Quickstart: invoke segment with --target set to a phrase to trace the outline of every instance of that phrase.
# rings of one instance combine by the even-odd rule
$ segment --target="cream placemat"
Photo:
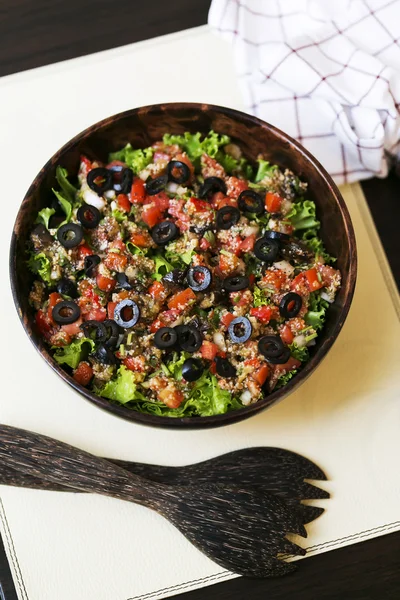
[[[216,430],[188,433],[150,429],[125,422],[96,409],[63,384],[33,349],[19,323],[7,286],[7,258],[10,232],[18,205],[29,183],[50,154],[80,129],[107,115],[136,105],[171,100],[212,102],[240,108],[240,97],[234,76],[229,47],[208,33],[205,27],[0,79],[2,192],[1,278],[4,284],[1,302],[2,325],[0,421],[45,433],[100,455],[175,465],[198,461],[230,450],[253,445],[280,446],[304,454],[322,466],[331,480],[323,485],[332,493],[332,500],[317,503],[328,508],[325,514],[308,528],[309,537],[304,544],[312,555],[400,529],[400,477],[398,469],[400,417],[398,362],[399,300],[361,191],[357,185],[342,188],[356,229],[359,257],[359,278],[352,308],[339,339],[317,372],[295,393],[274,408],[243,423]],[[167,521],[143,508],[103,497],[9,489],[0,486],[0,524],[20,600],[156,600],[233,577],[196,551]],[[117,90],[111,83],[122,82]]]

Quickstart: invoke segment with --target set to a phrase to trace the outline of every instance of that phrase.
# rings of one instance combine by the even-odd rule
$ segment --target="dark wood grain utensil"
[[[326,476],[318,466],[304,457],[284,449],[269,447],[256,447],[238,450],[198,463],[177,467],[162,466],[112,459],[104,459],[130,472],[151,480],[172,485],[189,485],[194,482],[201,483],[225,483],[249,487],[278,496],[296,510],[304,524],[308,523],[318,517],[324,509],[313,506],[306,506],[300,503],[300,500],[329,498],[329,493],[303,480],[326,480]],[[3,463],[0,467],[0,484],[54,491],[72,491],[69,487],[35,477],[29,474],[16,471]]]
[[[64,443],[45,436],[5,425],[0,425],[0,462],[16,470],[65,486],[137,503],[154,510],[170,521],[201,551],[224,568],[239,574],[256,577],[264,577],[282,575],[293,570],[296,566],[281,560],[276,556],[286,554],[304,555],[306,551],[284,537],[289,533],[307,536],[303,525],[294,511],[289,510],[286,504],[276,496],[231,484],[194,483],[187,485],[169,485],[145,479],[103,459]]]

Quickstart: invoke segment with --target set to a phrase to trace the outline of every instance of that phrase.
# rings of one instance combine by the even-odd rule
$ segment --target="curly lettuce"
[[[275,390],[285,386],[297,373],[297,369],[290,371],[281,375],[278,379],[275,388]]]
[[[319,290],[310,294],[309,309],[304,318],[308,326],[312,326],[315,330],[319,330],[323,328],[325,320],[326,312],[329,307],[329,303],[321,298],[321,293]]]
[[[160,281],[165,275],[173,270],[174,266],[160,254],[157,254],[151,258],[155,263],[155,271],[152,276],[154,280]]]
[[[52,347],[55,349],[54,358],[59,364],[65,364],[74,369],[76,369],[78,365],[82,360],[86,360],[90,352],[95,351],[95,342],[89,338],[83,338],[72,341],[72,343],[67,346],[59,347]]]
[[[268,161],[262,159],[258,159],[260,160],[257,160],[258,165],[257,170],[255,177],[255,183],[261,182],[266,176],[272,176],[278,169],[279,168],[275,165],[271,165]]]
[[[142,149],[133,149],[129,142],[122,150],[109,154],[109,162],[116,160],[123,162],[137,174],[148,166],[153,160],[154,149],[150,147]]]
[[[215,159],[220,149],[220,148],[226,145],[230,142],[229,136],[217,134],[212,130],[205,136],[199,132],[192,134],[190,132],[186,132],[182,135],[166,134],[163,137],[163,142],[168,145],[177,144],[187,153],[190,159],[194,162],[201,157],[204,153]]]
[[[64,168],[60,166],[57,166],[56,171],[56,178],[59,185],[64,196],[70,203],[74,203],[77,190],[68,180],[68,171]]]
[[[126,404],[129,402],[140,400],[145,400],[145,396],[137,390],[137,385],[135,381],[134,373],[126,368],[124,365],[121,365],[118,370],[116,378],[111,380],[100,390],[96,390],[100,396],[105,397],[121,404]]]
[[[295,202],[286,217],[291,223],[295,231],[309,229],[313,228],[318,229],[320,226],[320,222],[316,218],[316,207],[314,202],[309,200],[303,200],[305,201]]]
[[[271,303],[271,301],[267,296],[264,290],[255,285],[253,290],[254,304],[255,307],[259,307],[267,305]]]
[[[43,253],[39,253],[37,254],[32,254],[27,262],[27,266],[34,274],[38,274],[46,284],[51,284],[51,264],[49,258]]]
[[[45,208],[38,212],[37,218],[35,222],[44,224],[47,229],[49,229],[49,221],[51,217],[55,213],[55,209],[53,208]]]
[[[52,189],[52,190],[56,197],[62,209],[65,214],[65,219],[60,225],[60,226],[69,222],[71,218],[72,212],[72,206],[71,202],[64,197],[61,193],[53,188]]]

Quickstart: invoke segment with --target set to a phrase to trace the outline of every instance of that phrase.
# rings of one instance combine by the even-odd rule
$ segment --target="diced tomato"
[[[145,371],[145,360],[143,356],[138,356],[136,357],[128,357],[126,358],[122,361],[124,366],[128,369],[132,371],[142,372]]]
[[[315,291],[323,287],[323,283],[318,278],[317,269],[316,271],[315,267],[304,272],[310,291]]]
[[[229,238],[228,239],[223,245],[223,249],[228,251],[236,256],[239,256],[241,252],[241,243],[242,241],[239,235],[237,235]]]
[[[150,236],[147,231],[141,230],[137,230],[132,233],[130,238],[132,243],[136,246],[141,248],[145,248],[150,246],[152,242],[152,240]]]
[[[84,315],[84,319],[87,320],[94,320],[102,322],[106,319],[107,313],[105,307],[100,307],[102,308],[94,308]]]
[[[221,324],[225,326],[225,327],[229,327],[230,324],[235,317],[234,316],[232,313],[228,312],[222,316],[220,320]]]
[[[288,361],[286,363],[282,364],[275,365],[275,371],[277,371],[281,373],[290,371],[296,369],[300,366],[301,366],[301,361],[293,357],[290,357]]]
[[[81,154],[80,161],[80,170],[84,170],[87,172],[91,170],[92,168],[92,161],[91,161],[86,157],[82,155]]]
[[[210,242],[207,239],[203,237],[200,239],[199,246],[202,251],[207,251],[211,246]]]
[[[263,283],[267,287],[273,287],[277,290],[280,290],[283,285],[286,281],[286,276],[284,272],[280,270],[266,270],[262,279]]]
[[[158,398],[165,404],[170,408],[178,408],[184,399],[183,393],[176,389],[170,386],[166,387],[158,392]]]
[[[164,300],[167,292],[165,286],[160,282],[156,281],[149,287],[148,292],[152,297],[154,299],[160,300]]]
[[[48,318],[53,325],[55,325],[55,323],[52,316],[52,311],[55,305],[59,302],[63,300],[62,296],[58,293],[57,292],[53,292],[49,294],[48,314]]]
[[[190,204],[194,207],[195,212],[199,212],[210,211],[210,205],[207,201],[198,199],[196,198],[192,198],[189,200]]]
[[[87,244],[83,244],[79,246],[78,247],[78,254],[80,259],[84,259],[86,256],[93,255],[93,250],[91,250]]]
[[[251,308],[250,313],[251,316],[253,316],[258,319],[261,323],[266,324],[271,320],[273,313],[273,309],[269,306],[261,306],[259,307]]]
[[[307,280],[305,275],[304,272],[301,272],[293,279],[290,285],[291,289],[303,296],[307,296],[309,293],[309,288]]]
[[[98,288],[103,291],[107,292],[111,291],[115,288],[116,282],[113,278],[106,277],[98,273],[96,279],[96,283]]]
[[[261,386],[264,384],[269,374],[268,364],[264,363],[257,369],[251,375],[255,381]]]
[[[211,200],[211,204],[214,208],[219,210],[225,206],[232,206],[237,207],[238,204],[237,199],[227,196],[221,192],[217,192],[212,195]]]
[[[163,214],[161,210],[154,204],[148,204],[150,205],[145,205],[142,214],[142,220],[150,229],[163,220]]]
[[[276,213],[280,211],[281,205],[283,199],[277,194],[271,192],[267,192],[265,198],[265,206],[267,211],[271,213]]]
[[[125,194],[118,194],[117,199],[116,197],[117,204],[119,209],[124,212],[129,213],[131,208],[131,204],[127,195]]]
[[[161,192],[159,193],[154,195],[149,198],[150,201],[155,203],[155,204],[161,211],[165,211],[169,208],[170,200],[170,199],[165,192]]]
[[[248,277],[250,286],[253,286],[255,281],[255,276],[252,272]]]
[[[79,318],[78,320],[73,323],[65,325],[62,326],[61,329],[71,336],[74,336],[81,332],[80,326],[82,323],[82,318]]]
[[[121,252],[125,252],[126,250],[126,246],[122,239],[120,239],[118,238],[109,243],[109,250],[113,249],[117,249],[121,251]]]
[[[89,363],[85,361],[81,361],[78,366],[74,372],[73,377],[77,382],[84,386],[88,385],[93,376],[93,370]]]
[[[283,342],[288,345],[292,343],[294,339],[294,337],[289,325],[285,324],[280,331],[280,336]]]
[[[113,319],[114,317],[114,311],[117,304],[117,302],[108,302],[107,307],[107,314],[109,319]]]
[[[204,340],[201,347],[200,346],[200,351],[202,358],[213,361],[217,354],[219,349],[217,345],[214,343],[207,340]]]
[[[131,189],[130,198],[131,203],[136,204],[144,204],[146,197],[146,192],[144,183],[139,177],[135,177],[133,181]]]
[[[216,374],[216,365],[215,361],[213,361],[210,366],[209,369],[210,373],[214,375]]]
[[[233,273],[238,267],[239,263],[239,259],[233,254],[226,255],[221,253],[219,257],[219,268],[222,274]]]
[[[49,335],[53,328],[52,329],[52,324],[49,319],[45,312],[43,310],[39,310],[36,314],[35,319],[37,327],[38,327],[39,333],[47,339]]]
[[[105,258],[104,263],[109,270],[113,271],[120,272],[120,273],[124,271],[127,265],[128,260],[126,255],[115,252],[109,252]],[[108,291],[113,288],[109,288],[104,291]],[[99,284],[98,282],[98,288],[102,289]],[[96,277],[102,277],[100,274]],[[103,278],[106,279],[108,278]]]
[[[196,295],[191,288],[186,288],[186,289],[175,294],[171,298],[168,303],[168,307],[171,309],[175,309],[180,310],[184,309],[189,303],[196,300]]]
[[[318,264],[317,267],[320,275],[322,279],[323,286],[327,286],[328,287],[336,280],[338,286],[340,282],[340,271],[328,265]]]
[[[248,185],[246,181],[232,176],[226,180],[227,191],[227,195],[232,198],[238,199],[240,193],[247,189],[248,189]]]
[[[253,250],[255,242],[256,237],[255,234],[251,234],[251,235],[242,240],[240,246],[240,250],[244,252],[248,252]]]
[[[157,330],[164,326],[164,324],[160,319],[156,319],[151,323],[150,328],[149,327],[151,333],[156,333]]]

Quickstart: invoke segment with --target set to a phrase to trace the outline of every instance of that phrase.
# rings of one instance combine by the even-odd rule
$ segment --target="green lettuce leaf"
[[[276,384],[275,389],[278,389],[286,385],[293,377],[297,372],[297,370],[293,370],[281,375],[278,379]]]
[[[219,387],[217,378],[209,372],[205,372],[195,384],[189,398],[186,402],[186,409],[191,406],[196,409],[196,413],[200,416],[209,416],[226,413],[228,410],[237,409],[243,406],[240,401],[233,397],[230,392]]]
[[[293,341],[293,343],[289,345],[289,347],[292,356],[301,362],[307,362],[309,359],[309,352],[307,347],[306,346],[299,348]]]
[[[109,162],[116,160],[121,161],[128,165],[136,174],[146,168],[148,164],[152,162],[154,151],[154,149],[150,147],[142,149],[133,149],[129,142],[123,149],[117,152],[111,153],[109,156]]]
[[[211,157],[216,158],[220,148],[226,145],[231,141],[228,135],[220,135],[211,130],[205,137],[200,133],[191,134],[190,132],[186,132],[182,135],[165,134],[163,137],[163,142],[168,145],[177,144],[187,153],[190,159],[194,162],[198,159],[205,153]]]
[[[190,264],[192,260],[193,254],[195,254],[195,250],[189,250],[184,253],[180,254],[175,252],[173,242],[171,247],[173,248],[169,249],[170,243],[165,249],[165,257],[168,262],[172,264],[174,268],[186,268]]]
[[[309,309],[304,318],[307,324],[311,326],[316,330],[322,329],[325,321],[326,312],[329,306],[329,303],[321,298],[320,294],[320,290],[310,293]]]
[[[94,341],[88,338],[82,338],[74,341],[67,346],[59,347],[52,347],[55,349],[54,358],[59,364],[65,364],[74,369],[76,369],[79,363],[87,358],[89,353],[95,349],[95,345]]]
[[[242,174],[245,178],[251,180],[254,176],[254,172],[253,168],[249,163],[246,158],[242,158],[238,160],[223,150],[219,150],[216,156],[216,160],[222,165],[228,175],[232,174],[234,172],[238,174]]]
[[[270,299],[267,296],[264,290],[260,289],[258,286],[254,286],[253,294],[254,300],[254,306],[257,307],[263,306],[267,305],[271,303]]]
[[[268,161],[260,159],[258,161],[257,159],[258,166],[257,171],[255,177],[255,181],[256,183],[262,181],[266,176],[270,176],[274,174],[274,172],[278,170],[278,169],[277,165],[271,165]]]
[[[51,216],[55,213],[55,209],[53,208],[45,208],[40,211],[39,212],[36,221],[36,223],[40,223],[44,224],[47,229],[49,229],[49,221]]]
[[[111,380],[100,390],[96,390],[99,395],[122,404],[137,400],[145,400],[145,397],[137,390],[137,386],[134,380],[134,373],[126,368],[124,365],[121,365],[118,370],[116,379]]]
[[[320,223],[316,218],[316,207],[314,201],[305,200],[298,202],[294,203],[292,208],[286,216],[286,220],[288,218],[296,231],[301,230],[314,228],[315,229],[319,229]]]
[[[28,268],[35,274],[39,274],[43,281],[49,284],[52,282],[50,277],[51,273],[51,265],[50,261],[47,256],[43,252],[38,254],[32,254],[27,262]]]
[[[322,256],[326,264],[335,263],[336,259],[327,253],[322,240],[318,236],[316,227],[311,229],[305,230],[301,238],[307,245],[315,254],[317,256]]]
[[[71,202],[64,198],[62,194],[58,191],[53,188],[52,189],[52,190],[56,197],[58,201],[66,216],[65,220],[60,224],[60,226],[70,221],[72,212],[72,206]]]
[[[169,262],[161,255],[158,254],[152,257],[155,263],[155,271],[152,276],[156,281],[161,281],[162,277],[174,269],[174,266]]]
[[[112,217],[114,217],[118,223],[120,223],[126,220],[127,220],[127,215],[126,213],[119,210],[119,209],[116,209],[112,210]]]
[[[186,359],[190,357],[189,353],[181,352],[180,355],[178,353],[174,353],[171,361],[167,365],[167,369],[172,376],[178,381],[182,379],[182,367]]]
[[[60,166],[57,166],[56,173],[56,178],[59,185],[62,191],[69,202],[74,203],[77,190],[68,180],[68,171],[64,168]]]
[[[126,246],[129,252],[134,255],[146,256],[148,252],[148,248],[141,248],[137,246],[130,241],[126,242]]]

